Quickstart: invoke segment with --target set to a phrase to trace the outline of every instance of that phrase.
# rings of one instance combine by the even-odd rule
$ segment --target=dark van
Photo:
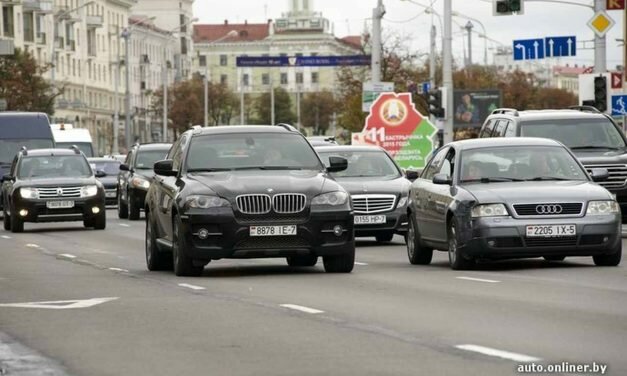
[[[0,177],[4,176],[8,174],[13,160],[23,145],[29,150],[36,149],[46,149],[55,147],[53,135],[50,126],[49,118],[45,113],[25,112],[0,112]],[[3,207],[2,198],[0,195],[0,211]]]

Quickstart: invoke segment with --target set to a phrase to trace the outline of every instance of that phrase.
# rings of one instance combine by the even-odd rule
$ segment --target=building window
[[[288,83],[288,74],[286,73],[281,73],[280,78],[280,83],[283,85],[287,85]]]
[[[24,13],[23,16],[23,20],[24,40],[27,42],[34,42],[34,22],[33,13],[28,12],[30,13]]]
[[[206,55],[203,55],[199,56],[199,66],[204,67],[208,66],[207,65],[207,57]]]
[[[249,74],[243,74],[242,80],[243,86],[249,86]]]
[[[263,75],[262,73],[262,84],[265,85],[269,85],[270,83],[270,78],[268,73],[264,73]]]
[[[227,55],[220,55],[220,65],[222,66],[226,66],[228,63],[228,59]]]
[[[14,37],[14,25],[13,10],[14,10],[13,6],[3,6],[2,9],[3,32],[3,35],[7,37]]]
[[[296,75],[296,83],[298,84],[302,84],[303,82],[303,73],[301,72],[297,72]]]
[[[312,72],[311,75],[311,81],[314,85],[315,84],[319,83],[319,73],[317,72]]]
[[[220,78],[220,83],[223,85],[228,85],[228,76],[226,74],[222,74]]]

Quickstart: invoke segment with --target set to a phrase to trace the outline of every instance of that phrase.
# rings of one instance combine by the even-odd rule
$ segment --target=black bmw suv
[[[327,169],[304,136],[289,125],[278,126],[239,126],[200,128],[185,132],[173,146],[166,159],[153,165],[156,176],[146,199],[146,257],[148,270],[173,269],[177,276],[198,276],[209,261],[227,258],[271,258],[286,257],[289,266],[314,266],[322,255],[325,271],[347,273],[353,270],[355,251],[352,207],[348,193],[328,174],[347,169],[347,160],[332,156]]]
[[[154,162],[164,159],[172,144],[164,143],[155,143],[153,144],[136,144],[129,152],[124,163],[120,165],[117,185],[118,217],[121,219],[127,218],[131,220],[137,220],[140,216],[140,211],[144,206],[146,194],[154,178],[153,168]]]
[[[4,229],[18,233],[24,231],[24,222],[52,222],[83,221],[85,227],[93,227],[99,230],[106,229],[105,192],[102,183],[98,181],[95,175],[86,158],[79,149],[46,149],[28,150],[24,148],[15,157],[9,174],[2,177],[2,193],[4,200]]]

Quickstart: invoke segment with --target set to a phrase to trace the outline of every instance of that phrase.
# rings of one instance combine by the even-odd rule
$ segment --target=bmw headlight
[[[602,201],[589,201],[586,215],[600,215],[615,214],[620,212],[619,204],[615,201],[609,200]]]
[[[195,208],[206,209],[224,207],[229,207],[230,203],[226,200],[220,197],[214,196],[192,195],[187,197],[185,206],[188,208]]]
[[[20,187],[20,195],[22,198],[31,199],[38,199],[39,197],[39,193],[37,188],[26,187],[22,187],[21,189]]]
[[[401,197],[398,203],[397,207],[402,207],[406,206],[406,205],[408,201],[408,196],[403,196],[405,197]]]
[[[98,191],[98,187],[95,185],[87,185],[89,186],[85,186],[81,187],[81,196],[82,198],[91,197],[97,195]]]
[[[348,195],[346,192],[336,191],[337,192],[332,192],[319,195],[313,198],[312,202],[312,206],[340,206],[346,204],[348,200]]]
[[[506,208],[504,204],[485,204],[481,205],[478,205],[472,208],[472,218],[488,217],[507,216],[509,215]]]
[[[131,185],[136,188],[139,188],[147,190],[150,188],[150,182],[144,178],[138,177],[134,177],[131,181]]]

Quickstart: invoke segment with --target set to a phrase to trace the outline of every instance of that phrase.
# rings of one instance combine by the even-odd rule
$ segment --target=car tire
[[[128,208],[127,204],[122,201],[122,197],[120,192],[118,191],[117,197],[118,205],[117,212],[118,210],[118,218],[120,219],[124,219],[128,218]]]
[[[353,243],[349,252],[345,254],[337,256],[324,256],[323,259],[324,268],[327,273],[351,273],[354,267],[355,257],[355,248]]]
[[[316,265],[318,260],[318,256],[289,256],[291,257],[287,257],[287,264],[292,267],[312,267]]]
[[[154,231],[154,226],[149,216],[147,214],[146,219],[145,246],[145,252],[147,268],[150,271],[172,270],[173,264],[173,258],[171,253],[167,252],[160,252],[156,243],[156,235]]]
[[[106,215],[104,211],[102,211],[102,213],[95,218],[93,220],[93,226],[95,230],[105,230],[106,228]]]
[[[140,217],[140,208],[137,204],[135,199],[131,192],[127,192],[128,208],[128,219],[131,220],[138,220]]]
[[[195,266],[192,258],[185,254],[188,245],[185,237],[181,229],[181,221],[178,216],[174,218],[173,225],[173,240],[172,245],[173,269],[176,276],[187,276],[196,277],[201,275],[204,268],[203,266]]]
[[[17,216],[12,210],[12,213],[10,219],[11,227],[11,231],[14,233],[22,233],[24,230],[24,221],[17,217]]]
[[[409,225],[408,232],[406,236],[407,253],[409,261],[412,265],[427,265],[431,263],[433,255],[433,250],[432,248],[421,245],[419,230],[412,213],[409,219]]]
[[[547,261],[562,261],[567,257],[563,256],[544,256],[543,258]]]
[[[610,254],[600,255],[593,256],[593,260],[596,266],[619,266],[622,256],[622,240],[616,249],[614,253]]]
[[[448,251],[449,261],[450,267],[454,270],[469,270],[473,268],[475,264],[475,260],[466,258],[463,252],[459,249],[458,234],[457,230],[458,228],[457,218],[453,218],[449,220],[447,233],[448,235],[448,241],[449,247]]]
[[[3,209],[3,226],[5,231],[10,231],[11,229],[11,223],[9,215],[7,214],[5,209]]]
[[[395,234],[392,232],[388,233],[386,233],[380,234],[375,237],[377,242],[382,243],[391,242]]]

